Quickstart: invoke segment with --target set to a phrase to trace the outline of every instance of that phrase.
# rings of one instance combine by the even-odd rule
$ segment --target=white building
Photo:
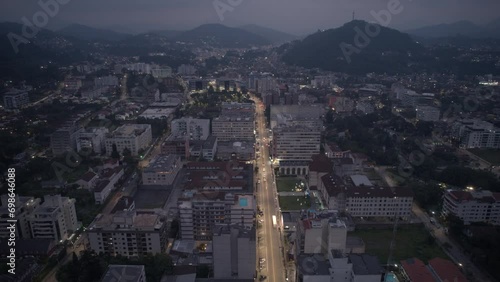
[[[182,167],[181,161],[179,156],[173,155],[160,155],[155,157],[143,171],[142,174],[142,180],[144,185],[172,185],[178,173]]]
[[[296,126],[291,126],[277,127],[273,130],[272,151],[273,158],[277,159],[280,161],[300,161],[311,160],[312,156],[320,153],[321,136],[321,132],[319,128],[312,128],[298,125]]]
[[[109,86],[110,87],[115,87],[119,85],[119,81],[117,77],[112,75],[107,76],[97,77],[94,80],[94,86],[97,87]]]
[[[393,188],[387,187],[367,186],[361,185],[357,187],[353,185],[347,185],[342,178],[332,173],[322,176],[318,188],[328,208],[331,209],[346,212],[355,217],[401,217],[406,218],[411,215],[411,211],[413,199],[413,194],[411,189],[407,187],[395,187]]]
[[[159,215],[150,212],[146,213],[141,213],[134,211],[119,211],[114,214],[98,215],[86,230],[88,237],[90,249],[98,253],[104,253],[114,256],[119,255],[127,257],[134,257],[143,256],[149,254],[158,254],[164,252],[167,244],[166,220]]]
[[[328,250],[337,249],[344,252],[346,248],[347,232],[347,228],[345,224],[342,220],[338,219],[336,213],[330,212],[326,212],[322,213],[318,213],[315,218],[309,218],[300,221],[297,227],[297,253],[316,254],[327,254]]]
[[[179,66],[177,72],[180,75],[194,75],[196,72],[196,68],[194,66],[190,65],[183,64]]]
[[[179,201],[178,207],[179,213],[181,230],[180,231],[182,239],[199,240],[212,240],[212,227],[216,224],[238,224],[245,227],[252,227],[254,223],[254,218],[256,206],[255,200],[252,195],[235,195],[230,193],[206,191],[195,193],[187,191],[188,196],[184,195]]]
[[[496,225],[500,225],[500,193],[495,193],[487,190],[481,191],[467,190],[469,191],[449,190],[445,194],[443,206],[443,212],[446,214],[452,214],[460,218],[467,225],[474,222],[484,222]]]
[[[28,91],[24,90],[12,89],[11,90],[4,94],[3,98],[4,104],[4,108],[7,109],[19,109],[25,106],[29,103],[29,98]]]
[[[74,126],[67,126],[62,128],[61,128],[56,131],[51,135],[50,140],[50,144],[53,155],[57,156],[76,149],[77,147],[76,140],[79,135],[80,129],[78,129]]]
[[[82,151],[89,152],[93,152],[97,154],[102,154],[105,149],[105,142],[106,134],[110,132],[107,128],[103,127],[97,128],[88,128],[79,132],[76,140],[77,150],[78,152]]]
[[[29,222],[32,238],[39,239],[51,239],[57,242],[68,239],[72,232],[76,231],[78,228],[75,206],[75,199],[71,199],[66,197],[61,197],[59,194],[54,196],[45,196],[44,201],[40,206],[36,208],[30,216]]]
[[[493,149],[500,148],[500,129],[496,127],[492,124],[488,122],[476,120],[464,120],[457,122],[454,126],[454,137],[460,140],[460,147],[469,149],[470,148],[489,148]]]
[[[171,129],[172,135],[176,138],[180,138],[184,139],[187,134],[189,135],[189,140],[206,140],[210,134],[210,119],[199,119],[188,117],[183,118],[172,120],[171,125]]]
[[[17,219],[16,226],[16,238],[28,239],[31,238],[31,234],[29,222],[29,219],[34,210],[36,210],[40,205],[41,200],[37,198],[29,197],[15,196],[15,219]],[[10,238],[10,231],[6,228],[11,225],[6,220],[10,218],[9,216],[10,214],[8,207],[8,200],[9,198],[7,194],[3,194],[1,197],[0,218],[2,219],[0,222],[0,238]]]
[[[250,103],[223,103],[221,114],[219,117],[213,119],[212,124],[212,134],[220,141],[253,141],[255,138],[255,124],[254,120],[255,110],[254,105]]]
[[[436,107],[432,106],[426,106],[418,105],[416,108],[416,117],[418,120],[427,121],[439,121],[440,117],[440,109]]]
[[[145,110],[139,115],[139,117],[147,119],[168,119],[172,118],[172,116],[175,110],[174,108],[149,108]]]
[[[109,134],[107,134],[105,142],[106,150],[107,155],[110,156],[113,150],[113,145],[117,145],[116,146],[118,153],[122,154],[124,149],[126,148],[130,151],[132,156],[138,156],[141,149],[145,149],[151,144],[152,140],[152,136],[151,125],[147,124],[127,124],[119,127],[113,132]]]
[[[254,228],[245,228],[238,225],[224,225],[220,226],[215,226],[213,233],[213,260],[214,278],[219,279],[253,279],[256,267],[256,232]]]
[[[172,75],[172,68],[167,66],[163,66],[165,67],[156,67],[151,69],[151,73],[153,77],[158,78],[164,78],[171,77]]]

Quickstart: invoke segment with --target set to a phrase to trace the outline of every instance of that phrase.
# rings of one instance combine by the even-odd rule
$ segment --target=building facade
[[[140,150],[146,149],[152,142],[152,136],[151,125],[147,124],[127,124],[121,126],[111,133],[107,135],[105,142],[106,152],[109,157],[113,150],[113,145],[115,145],[118,152],[122,156],[124,149],[130,150],[132,156],[138,156]]]
[[[445,193],[443,205],[443,214],[452,214],[463,220],[466,225],[475,222],[484,222],[496,225],[500,225],[500,193],[495,193],[487,190],[481,191],[468,190],[468,191],[449,190]]]

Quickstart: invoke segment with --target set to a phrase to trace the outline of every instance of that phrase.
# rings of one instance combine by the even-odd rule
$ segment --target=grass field
[[[435,257],[439,257],[449,259],[448,257],[430,235],[423,226],[417,226],[413,227],[402,227],[397,230],[395,246],[391,263],[399,263],[401,260],[409,258],[416,257],[420,259],[425,263],[429,260]],[[365,243],[366,253],[375,255],[379,257],[381,264],[386,264],[389,254],[390,243],[393,236],[393,232],[392,228],[379,230],[373,229],[357,230],[353,232],[349,232],[348,235],[361,237]]]
[[[500,150],[490,149],[469,149],[468,151],[474,154],[490,163],[495,166],[500,164]]]
[[[276,179],[277,188],[278,192],[294,192],[294,188],[297,183],[300,183],[300,179],[299,179],[292,177],[285,177],[287,178],[282,177]]]
[[[279,198],[279,202],[281,210],[296,210],[307,209],[311,207],[310,199],[303,196],[280,196]]]

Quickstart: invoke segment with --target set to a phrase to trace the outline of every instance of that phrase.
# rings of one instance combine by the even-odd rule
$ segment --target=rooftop
[[[428,261],[429,266],[434,273],[443,281],[463,282],[467,282],[467,280],[458,267],[452,262],[448,260],[441,258],[434,258]]]
[[[107,271],[100,282],[133,282],[142,281],[141,277],[144,273],[144,265],[109,265]]]
[[[431,272],[422,261],[417,258],[408,258],[410,259],[403,260],[402,259],[401,264],[406,274],[407,274],[411,281],[428,281],[430,282],[435,281],[433,276]]]
[[[349,254],[349,260],[353,265],[353,272],[357,275],[373,275],[382,274],[384,271],[377,257],[373,255],[363,254]]]
[[[177,167],[177,163],[179,159],[179,157],[175,155],[158,155],[149,163],[148,167],[144,168],[144,172],[146,173],[155,172],[161,172],[172,171]]]

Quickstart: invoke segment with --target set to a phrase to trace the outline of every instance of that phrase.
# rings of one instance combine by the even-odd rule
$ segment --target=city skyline
[[[296,0],[289,1],[277,0],[269,2],[241,0],[237,1],[217,0],[198,3],[192,0],[184,1],[168,1],[162,2],[151,0],[138,2],[130,1],[108,1],[104,3],[93,0],[84,2],[72,1],[64,1],[56,15],[50,18],[47,28],[58,29],[75,23],[127,33],[141,33],[153,30],[188,30],[204,24],[219,23],[233,27],[254,24],[297,35],[304,35],[318,30],[338,27],[352,19],[354,11],[355,18],[368,21],[376,21],[372,14],[387,9],[388,5],[398,5],[402,11],[390,19],[389,27],[404,31],[431,25],[464,21],[470,21],[479,25],[497,21],[499,17],[500,2],[491,0],[482,0],[473,2],[462,0],[445,0],[438,3],[431,1],[373,1],[361,0],[351,1],[341,0],[337,1],[317,0],[306,3]],[[36,2],[9,3],[0,13],[0,21],[21,22],[22,16],[31,19],[33,14],[40,10],[40,4]],[[52,1],[43,1],[44,4]]]

